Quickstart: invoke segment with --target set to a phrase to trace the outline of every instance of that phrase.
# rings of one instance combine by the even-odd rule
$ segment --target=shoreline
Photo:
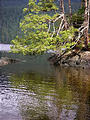
[[[66,53],[62,58],[58,58],[60,57],[54,55],[54,57],[49,58],[49,60],[52,64],[56,66],[59,65],[65,67],[73,67],[80,68],[78,67],[83,68],[90,68],[90,51],[81,51],[77,53],[74,51],[75,52],[70,53],[72,52]]]

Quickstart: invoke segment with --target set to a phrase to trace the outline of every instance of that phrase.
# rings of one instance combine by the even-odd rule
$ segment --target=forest
[[[9,0],[0,0],[0,18],[1,16],[0,23],[0,37],[1,35],[0,39],[1,43],[10,43],[11,40],[15,37],[18,32],[16,32],[20,30],[18,30],[18,26],[19,22],[23,15],[22,12],[22,10],[27,3],[27,1],[25,0],[20,0],[22,1],[18,0],[20,1],[14,0],[15,1]]]

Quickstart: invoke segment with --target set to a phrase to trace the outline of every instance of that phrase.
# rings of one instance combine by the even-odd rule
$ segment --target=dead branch
[[[47,32],[49,33],[51,26],[51,20],[49,20],[49,26]]]
[[[60,19],[65,15],[63,14],[59,14],[61,15],[52,21],[55,22]]]
[[[55,33],[55,25],[53,21],[53,33],[51,37],[53,37],[54,33]]]
[[[58,35],[60,31],[63,24],[63,19],[62,19],[58,30],[57,32],[57,36]]]

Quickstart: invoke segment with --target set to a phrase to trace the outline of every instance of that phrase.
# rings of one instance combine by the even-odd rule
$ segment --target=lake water
[[[7,53],[1,53],[0,56],[4,56],[21,59],[22,61],[18,63],[4,66],[0,68],[0,120],[90,120],[90,70],[70,68],[66,68],[56,67],[53,66],[47,61],[48,55],[34,56],[25,56]]]

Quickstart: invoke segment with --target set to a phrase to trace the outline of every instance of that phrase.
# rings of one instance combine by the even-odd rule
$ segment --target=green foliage
[[[88,43],[88,47],[90,50],[90,43]]]
[[[71,22],[73,23],[74,27],[79,28],[83,23],[84,19],[84,15],[85,7],[83,5],[77,12],[72,15],[72,19]]]
[[[61,53],[64,47],[65,50],[66,49],[71,49],[71,45],[72,47],[75,43],[75,41],[73,40],[75,36],[75,32],[78,30],[72,27],[71,26],[68,30],[60,31],[60,37],[59,35],[55,37],[56,41],[58,42],[54,44],[57,44],[57,48]]]
[[[28,8],[24,8],[24,10],[25,14],[24,19],[21,20],[20,24],[20,28],[23,34],[23,35],[16,36],[16,38],[11,42],[15,45],[12,47],[12,51],[15,52],[19,53],[20,52],[24,54],[41,54],[46,51],[51,49],[53,50],[57,50],[62,52],[62,48],[70,49],[71,46],[75,44],[75,42],[73,40],[75,31],[77,31],[76,29],[72,27],[67,30],[63,31],[61,31],[57,36],[57,34],[52,31],[55,31],[51,27],[48,33],[49,24],[49,20],[51,20],[55,19],[58,15],[58,14],[54,12],[58,9],[55,5],[54,0],[39,0],[38,4],[37,1],[38,0],[29,0]],[[50,13],[53,13],[51,17]],[[53,26],[52,24],[51,26]],[[53,37],[52,35],[53,33]]]
[[[81,15],[84,14],[85,10],[85,7],[83,6],[78,10],[77,14]]]
[[[45,12],[53,10],[57,10],[57,8],[55,4],[54,5],[55,0],[39,0],[39,2],[36,1],[38,0],[29,0],[28,7],[29,8],[24,8],[24,12],[27,12],[28,11],[33,13],[37,13],[41,11],[45,11]]]

